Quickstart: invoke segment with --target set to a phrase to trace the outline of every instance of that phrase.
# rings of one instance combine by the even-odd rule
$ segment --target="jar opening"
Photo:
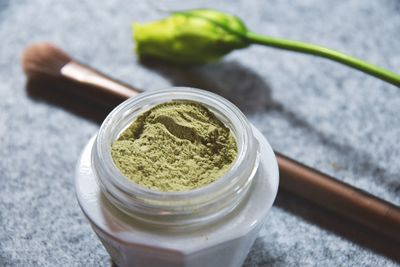
[[[96,174],[101,189],[109,201],[122,211],[136,218],[157,224],[181,225],[198,221],[204,221],[207,216],[211,217],[223,210],[231,210],[236,200],[242,198],[247,190],[258,166],[258,144],[253,135],[251,127],[245,117],[238,108],[224,98],[210,92],[192,88],[174,87],[175,88],[147,92],[127,100],[113,110],[104,121],[98,133],[93,150],[92,162],[95,167]],[[181,100],[196,102],[206,107],[231,130],[236,139],[238,153],[236,158],[227,172],[215,181],[207,185],[189,191],[169,192],[158,191],[146,188],[131,181],[122,174],[115,165],[111,156],[111,145],[125,128],[139,115],[156,105],[162,103]]]

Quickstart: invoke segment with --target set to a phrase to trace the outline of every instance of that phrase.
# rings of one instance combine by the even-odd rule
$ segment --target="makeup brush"
[[[34,44],[26,48],[22,56],[22,66],[25,73],[29,79],[47,82],[59,85],[65,85],[70,92],[109,106],[115,106],[127,99],[138,94],[139,90],[105,75],[98,71],[86,65],[74,60],[62,50],[51,44],[43,42]]]
[[[280,188],[302,197],[314,203],[370,228],[400,242],[400,208],[395,205],[329,176],[276,152],[280,173]],[[98,102],[116,105],[128,98],[136,95],[142,91],[113,79],[89,67],[74,60],[59,48],[47,43],[37,43],[25,49],[22,59],[22,66],[28,78],[44,81],[51,80],[59,85],[68,83],[70,92],[92,98]]]

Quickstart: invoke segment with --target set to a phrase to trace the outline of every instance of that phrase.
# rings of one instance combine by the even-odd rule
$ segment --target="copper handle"
[[[140,91],[138,89],[114,79],[86,65],[73,61],[71,61],[61,68],[60,74],[62,81],[68,85],[68,92],[85,97],[105,105],[114,107],[130,97],[136,96]]]
[[[344,216],[398,241],[400,241],[400,208],[388,202],[378,198],[366,192],[338,180],[332,177],[310,168],[283,155],[277,153],[277,157],[280,170],[280,184],[281,188],[300,196],[319,205]]]

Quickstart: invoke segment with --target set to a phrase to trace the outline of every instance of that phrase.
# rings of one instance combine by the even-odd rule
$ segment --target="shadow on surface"
[[[372,252],[391,259],[396,262],[400,262],[400,256],[398,252],[400,248],[400,243],[392,240],[374,232],[363,226],[348,220],[310,202],[280,189],[275,202],[274,206],[299,217],[310,224],[316,225],[325,230],[360,246]],[[290,249],[279,251],[279,248],[272,252],[264,248],[274,248],[275,246],[270,243],[274,242],[273,238],[257,238],[245,262],[244,266],[288,266],[287,254],[292,253],[296,254],[296,251],[303,248],[294,241]],[[334,257],[334,252],[328,253],[326,257]],[[282,233],[282,236],[286,234],[290,235],[290,232]],[[294,229],[297,225],[291,225]]]
[[[349,146],[336,143],[294,112],[272,98],[270,88],[261,77],[249,69],[235,62],[223,62],[211,65],[194,67],[171,66],[154,61],[143,62],[146,67],[156,71],[170,80],[174,86],[186,86],[202,88],[219,94],[233,102],[246,114],[252,114],[260,112],[278,112],[294,127],[300,127],[306,130],[310,135],[314,136],[323,144],[345,155],[350,158],[355,157],[364,159],[363,165],[370,166],[359,173],[357,168],[357,175],[370,174],[377,169],[382,180],[389,174],[380,169],[372,159]],[[312,203],[281,190],[274,205],[298,216],[311,223],[315,224],[355,243],[397,261],[400,261],[399,249],[400,245],[359,225],[319,207]],[[32,98],[52,105],[59,106],[68,111],[100,124],[112,108],[101,105],[87,99],[69,93],[64,88],[60,89],[58,84],[29,81],[27,85],[27,93]],[[279,259],[272,259],[268,264],[279,265]],[[385,186],[393,186],[391,183]]]
[[[355,243],[370,250],[392,259],[395,261],[400,262],[400,242],[397,242],[371,230],[367,227],[347,219],[315,204],[311,202],[280,189],[279,193],[274,205],[307,221]]]
[[[221,62],[213,64],[201,66],[183,66],[166,64],[157,60],[149,59],[142,59],[141,62],[145,67],[160,74],[170,81],[173,86],[185,86],[199,88],[216,93],[228,99],[241,109],[244,113],[249,114],[265,111],[266,108],[271,109],[278,103],[273,102],[271,95],[271,90],[268,84],[256,74],[247,68],[234,61],[226,62]]]
[[[89,99],[80,97],[74,94],[69,93],[68,87],[60,85],[55,82],[46,82],[35,80],[29,80],[26,85],[26,89],[28,96],[36,101],[40,101],[52,105],[60,107],[67,111],[72,113],[78,116],[83,117],[99,124],[102,122],[107,115],[112,109],[112,107],[107,107],[98,103],[89,100]]]

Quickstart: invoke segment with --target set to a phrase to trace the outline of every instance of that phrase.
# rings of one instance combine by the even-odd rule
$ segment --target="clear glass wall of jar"
[[[107,199],[122,211],[135,218],[155,225],[169,227],[183,227],[200,225],[219,219],[234,209],[240,202],[246,194],[259,164],[259,145],[253,136],[252,128],[238,108],[223,98],[205,91],[195,90],[188,88],[174,88],[144,94],[124,102],[109,115],[101,126],[95,142],[92,160],[101,188]],[[110,151],[111,145],[118,137],[122,130],[126,128],[137,116],[155,105],[173,100],[184,100],[197,102],[207,107],[227,126],[231,129],[237,140],[238,152],[237,158],[230,169],[225,175],[209,185],[198,189],[184,192],[161,192],[148,189],[131,182],[122,175],[113,163]]]

